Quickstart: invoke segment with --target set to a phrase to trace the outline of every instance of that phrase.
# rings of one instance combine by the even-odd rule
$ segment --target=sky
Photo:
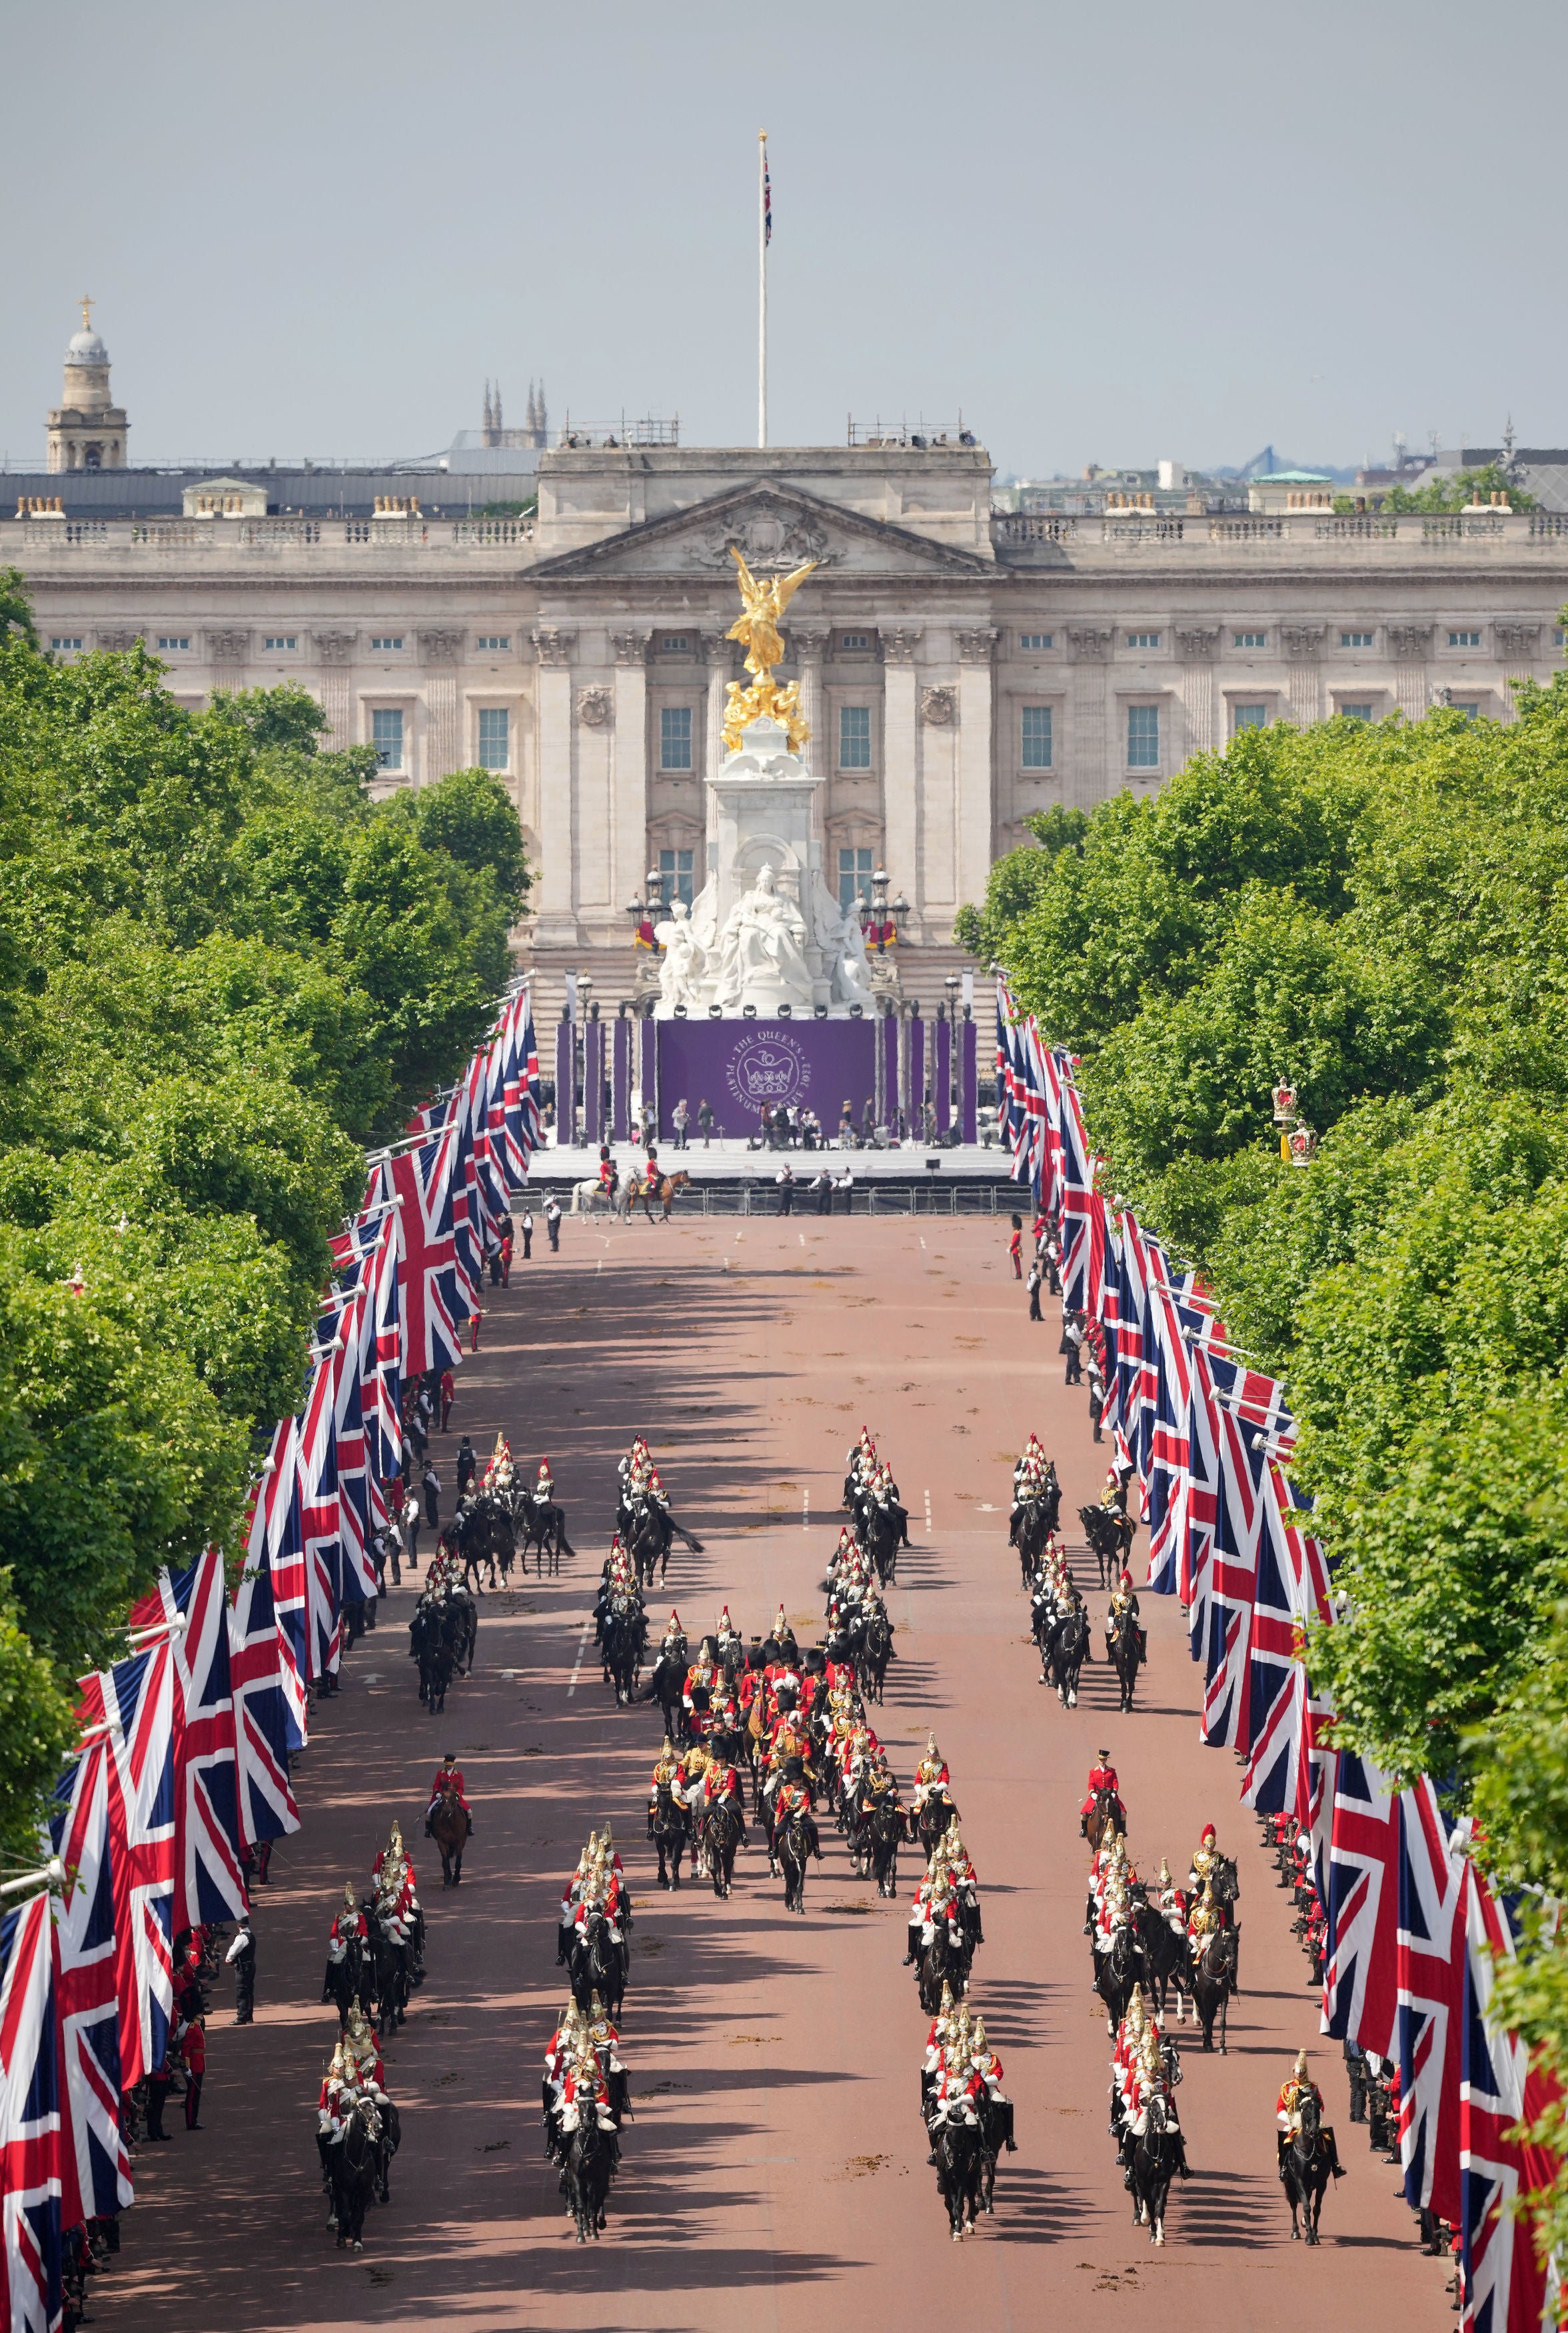
[[[1076,474],[1085,463],[1239,465],[1271,442],[1281,456],[1341,465],[1386,457],[1391,438],[1496,444],[1510,412],[1522,445],[1568,443],[1568,356],[1560,154],[1568,14],[1556,1],[1319,0],[1308,10],[1221,0],[858,5],[529,0],[334,0],[76,2],[68,13],[0,0],[5,82],[0,451],[13,468],[37,462],[80,293],[91,293],[136,460],[417,456],[478,425],[484,379],[500,379],[508,423],[521,423],[530,378],[544,378],[553,422],[676,415],[687,444],[756,442],[758,129],[769,130],[775,225],[769,267],[770,437],[775,444],[842,444],[848,416],[970,426],[1004,475]]]

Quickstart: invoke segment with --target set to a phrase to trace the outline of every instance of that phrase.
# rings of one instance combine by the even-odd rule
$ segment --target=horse
[[[1192,1968],[1190,1982],[1195,2009],[1202,2031],[1204,2050],[1213,2050],[1213,2026],[1217,2013],[1219,2019],[1219,2054],[1227,2054],[1226,2031],[1228,2001],[1233,1990],[1237,1952],[1235,1929],[1219,1928],[1208,1938],[1201,1954]]]
[[[581,1180],[573,1184],[569,1213],[575,1217],[591,1216],[602,1209],[621,1218],[623,1222],[629,1220],[630,1199],[626,1188],[620,1184],[617,1176],[607,1191],[598,1178]]]
[[[1121,1708],[1123,1713],[1132,1711],[1134,1687],[1139,1667],[1144,1656],[1143,1632],[1129,1612],[1120,1616],[1109,1637],[1107,1648],[1120,1683]]]
[[[378,2109],[382,2128],[377,2153],[377,2198],[383,2203],[390,2203],[389,2174],[391,2162],[400,2146],[401,2130],[399,2112],[395,2104],[388,2100]]]
[[[1185,2023],[1185,2009],[1190,1988],[1188,1950],[1184,1935],[1176,1933],[1158,1908],[1145,1901],[1133,1912],[1133,1924],[1144,1957],[1147,1979],[1158,2016],[1165,2017],[1171,1986],[1177,1992],[1177,2021]]]
[[[1002,2146],[1013,2143],[1013,2108],[1011,2101],[999,2101],[986,2089],[976,2101],[980,2129],[980,2175],[979,2187],[980,2208],[988,2214],[994,2214],[994,2186],[998,2161]]]
[[[867,1502],[864,1525],[865,1544],[873,1562],[879,1584],[884,1588],[895,1580],[898,1549],[908,1544],[906,1509],[894,1502],[884,1506],[875,1501]]]
[[[1066,1613],[1051,1634],[1045,1668],[1049,1682],[1054,1685],[1063,1707],[1076,1707],[1079,1674],[1084,1661],[1089,1656],[1090,1630],[1087,1616],[1080,1607],[1073,1607]]]
[[[427,1828],[438,1848],[442,1862],[444,1888],[460,1885],[464,1849],[469,1829],[469,1819],[454,1785],[448,1784],[443,1787],[438,1801],[430,1815]]]
[[[585,2243],[591,2235],[596,2241],[605,2221],[607,2197],[615,2169],[615,2149],[612,2135],[599,2127],[596,2109],[590,2105],[580,2113],[578,2128],[572,2134],[564,2160],[564,2179],[569,2213],[575,2223],[578,2243]]]
[[[882,1897],[894,1898],[897,1893],[897,1848],[905,1833],[903,1811],[884,1802],[875,1807],[865,1826],[865,1838],[871,1871]]]
[[[602,1647],[605,1676],[615,1687],[617,1704],[630,1704],[635,1697],[645,1647],[647,1616],[639,1599],[617,1598],[606,1618]]]
[[[1135,2224],[1148,2224],[1152,2244],[1164,2246],[1163,2223],[1171,2182],[1179,2162],[1179,2141],[1168,2126],[1168,2107],[1164,2097],[1157,2093],[1149,2100],[1145,2131],[1133,2146],[1131,2168]]]
[[[862,1695],[881,1704],[884,1701],[886,1672],[890,1662],[897,1656],[893,1644],[894,1626],[883,1607],[876,1603],[867,1618],[863,1645],[855,1661]]]
[[[687,1819],[667,1782],[658,1783],[654,1803],[649,1811],[649,1832],[658,1856],[658,1884],[661,1887],[679,1889],[681,1877],[681,1864],[688,1840]]]
[[[1114,1508],[1084,1506],[1078,1510],[1091,1552],[1095,1555],[1099,1570],[1101,1589],[1105,1589],[1119,1573],[1130,1555],[1136,1527],[1132,1520]]]
[[[650,1674],[648,1684],[642,1693],[642,1699],[659,1702],[665,1733],[672,1740],[676,1739],[684,1714],[684,1686],[688,1666],[684,1639],[681,1638],[679,1647],[667,1654],[662,1649]]]
[[[374,1991],[378,2011],[378,2030],[381,2039],[386,2040],[405,2020],[411,1987],[410,1956],[406,1947],[385,1929],[378,1918],[372,1917],[369,1924]]]
[[[980,2148],[980,2135],[976,2124],[966,2117],[961,2106],[956,2102],[935,2116],[931,2126],[932,2151],[935,2157],[939,2193],[948,2211],[951,2240],[958,2242],[965,2232],[973,2232],[976,2213],[980,2207],[979,2188]]]
[[[518,1520],[521,1531],[518,1550],[524,1570],[530,1547],[537,1547],[537,1577],[543,1578],[547,1555],[551,1576],[559,1576],[560,1556],[575,1557],[576,1552],[567,1538],[565,1509],[550,1500],[540,1500],[533,1492],[525,1489],[520,1493]]]
[[[958,1810],[942,1785],[937,1783],[929,1792],[916,1819],[919,1841],[928,1861],[937,1841],[958,1819]]]
[[[626,1983],[623,1953],[609,1933],[608,1925],[601,1909],[589,1907],[581,1928],[575,1932],[569,1955],[569,1971],[573,1997],[579,2008],[587,2011],[596,1990],[610,2016],[617,2017],[625,1994]]]
[[[805,1915],[804,1890],[806,1869],[810,1852],[806,1830],[798,1810],[792,1809],[784,1825],[775,1829],[772,1847],[785,1882],[785,1907]]]
[[[1022,1503],[1009,1527],[1009,1538],[1019,1552],[1023,1581],[1026,1585],[1043,1555],[1047,1538],[1056,1531],[1059,1516],[1061,1494],[1053,1463],[1047,1468],[1045,1486],[1037,1495]]]
[[[327,1962],[321,2000],[331,2001],[337,2009],[340,2028],[345,2030],[349,2009],[357,2000],[364,2006],[369,1972],[367,1955],[358,1936],[348,1939],[342,1960]]]
[[[703,1553],[703,1542],[674,1520],[657,1501],[643,1500],[626,1511],[623,1539],[636,1563],[639,1586],[651,1585],[657,1567],[662,1588],[674,1538],[678,1536],[692,1552]]]
[[[627,1186],[628,1217],[640,1201],[649,1224],[653,1224],[652,1201],[655,1196],[661,1203],[661,1221],[670,1221],[674,1195],[690,1186],[691,1177],[687,1170],[679,1170],[674,1173],[660,1176],[657,1173],[641,1177],[632,1176]]]
[[[939,1916],[933,1923],[932,1941],[923,1951],[916,1966],[917,1986],[923,2011],[933,2017],[940,2010],[944,1983],[951,1986],[955,1999],[968,1991],[971,1954],[961,1928],[955,1931],[945,1918]]]
[[[1092,1850],[1097,1851],[1105,1839],[1113,1834],[1125,1834],[1126,1827],[1125,1812],[1118,1795],[1108,1788],[1097,1791],[1088,1814],[1083,1818],[1083,1833]]]
[[[734,1861],[741,1837],[741,1822],[733,1806],[727,1800],[716,1801],[708,1810],[703,1824],[702,1839],[704,1858],[716,1896],[728,1899],[732,1883]]]
[[[1095,1954],[1095,1987],[1105,2008],[1108,2033],[1114,2040],[1124,2016],[1134,1983],[1139,1981],[1143,1956],[1136,1935],[1129,1925],[1115,1928],[1108,1951]]]
[[[464,1570],[465,1586],[472,1588],[487,1563],[492,1589],[498,1587],[497,1566],[502,1581],[508,1578],[516,1552],[514,1522],[509,1507],[492,1493],[482,1493],[463,1507],[457,1523],[458,1551]]]
[[[374,2108],[368,2101],[357,2100],[344,2123],[341,2136],[329,2151],[331,2204],[327,2226],[336,2229],[338,2247],[363,2251],[362,2234],[365,2215],[377,2184],[381,2131]]]
[[[1291,2237],[1296,2242],[1304,2233],[1308,2246],[1320,2242],[1318,2229],[1323,2200],[1331,2178],[1331,2155],[1321,2134],[1321,2114],[1316,2099],[1305,2095],[1300,2100],[1297,2115],[1298,2128],[1290,2135],[1282,2155],[1284,2182],[1292,2218]]]

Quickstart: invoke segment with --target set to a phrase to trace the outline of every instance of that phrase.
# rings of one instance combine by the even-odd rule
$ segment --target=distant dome
[[[107,364],[110,360],[106,348],[96,330],[85,329],[75,333],[69,341],[64,360],[67,365]]]

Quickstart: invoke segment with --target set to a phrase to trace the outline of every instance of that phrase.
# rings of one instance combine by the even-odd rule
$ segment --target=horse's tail
[[[672,1518],[669,1518],[671,1530],[674,1535],[679,1537],[690,1551],[700,1553],[704,1552],[703,1544],[696,1536],[686,1530]]]

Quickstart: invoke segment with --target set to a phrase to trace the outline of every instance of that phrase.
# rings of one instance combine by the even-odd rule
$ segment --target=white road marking
[[[803,1233],[798,1235],[800,1244],[803,1248],[806,1244]]]
[[[730,1255],[726,1253],[723,1258],[723,1267],[727,1272],[730,1268],[731,1263]]]
[[[809,1498],[808,1492],[803,1492],[802,1518],[802,1530],[809,1530]]]
[[[923,1251],[926,1251],[926,1242],[922,1234],[919,1241]]]
[[[568,1690],[568,1699],[573,1696],[579,1679],[586,1646],[592,1624],[591,1613],[584,1623],[578,1648],[576,1661]]]
[[[928,1535],[932,1533],[932,1503],[930,1489],[925,1489],[924,1495],[925,1524]]]

